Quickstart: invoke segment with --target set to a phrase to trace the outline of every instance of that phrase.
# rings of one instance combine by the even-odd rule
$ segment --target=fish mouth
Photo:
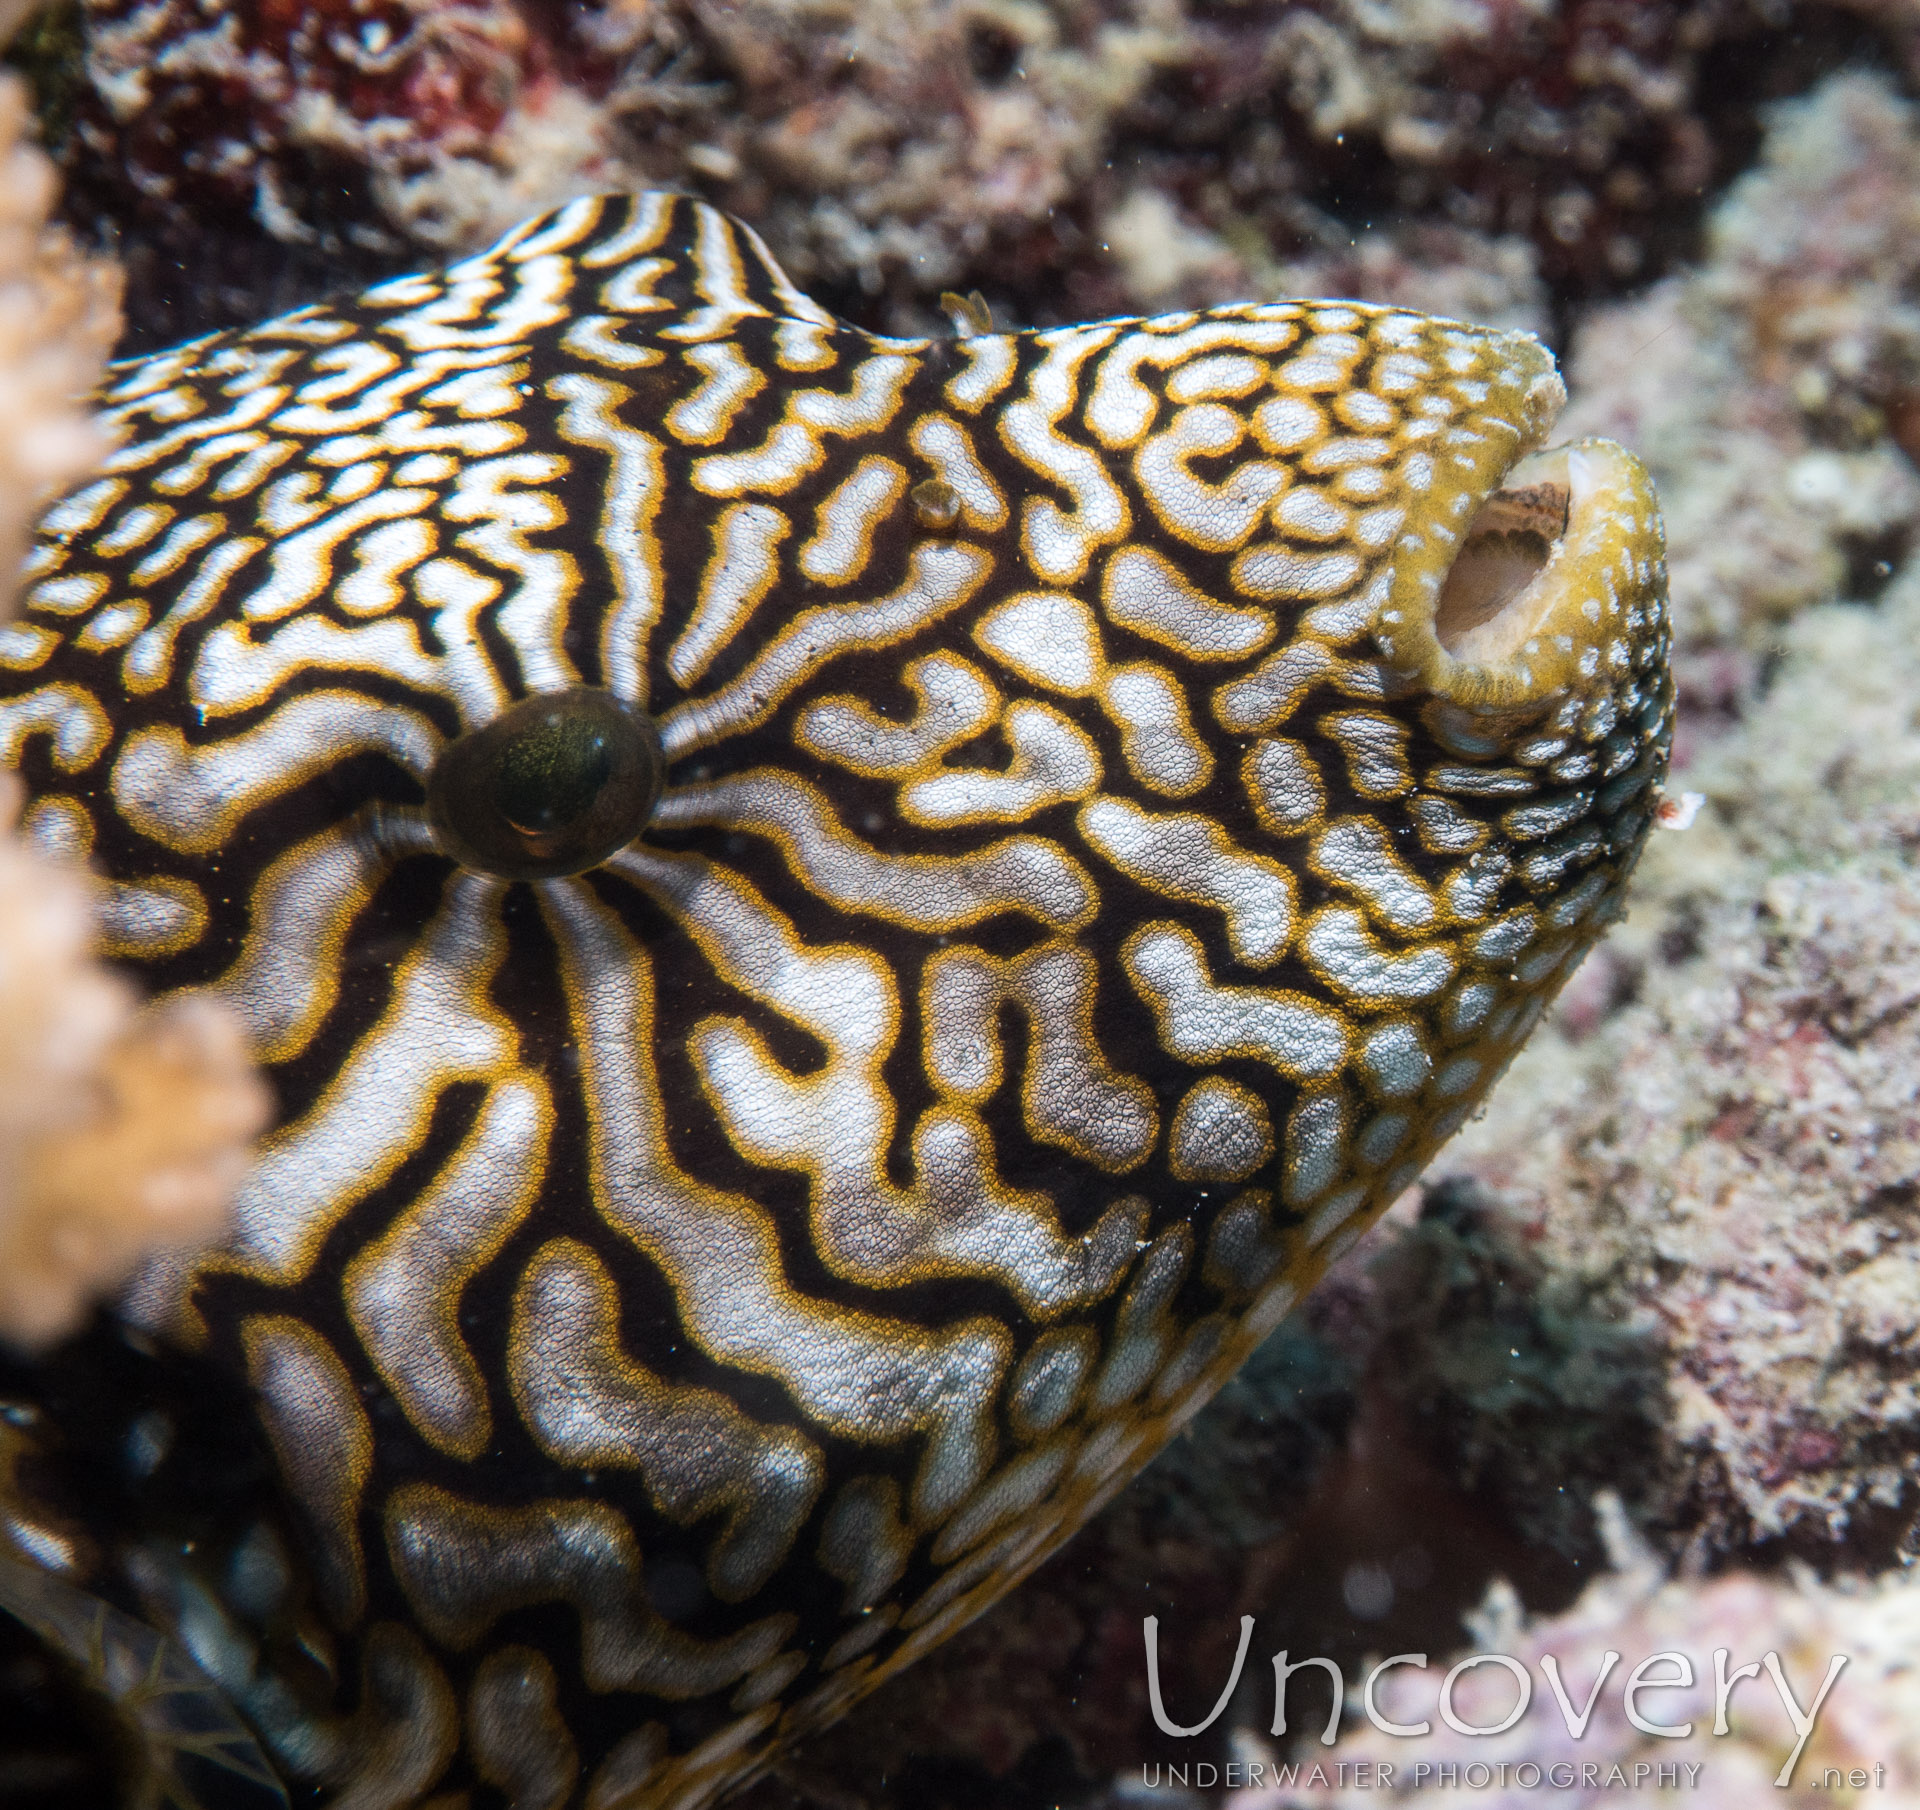
[[[1550,612],[1557,587],[1552,568],[1566,557],[1576,475],[1570,468],[1579,456],[1564,448],[1523,457],[1473,514],[1435,600],[1431,629],[1441,648],[1456,664],[1493,665],[1509,662]]]
[[[1537,450],[1565,394],[1549,368],[1532,386],[1518,428],[1505,442],[1482,445],[1479,458],[1457,460],[1455,482],[1436,484],[1422,516],[1400,543],[1389,601],[1375,623],[1375,641],[1390,664],[1442,696],[1469,707],[1502,709],[1552,697],[1608,678],[1623,628],[1643,620],[1639,608],[1664,581],[1664,538],[1651,481],[1637,458],[1614,442],[1595,438]]]

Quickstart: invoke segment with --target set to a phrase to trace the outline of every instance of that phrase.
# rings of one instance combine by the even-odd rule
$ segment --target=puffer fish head
[[[111,948],[155,989],[208,988],[240,1013],[281,1108],[220,1249],[146,1270],[120,1308],[168,1357],[241,1383],[277,1469],[282,1582],[241,1599],[217,1538],[163,1562],[131,1521],[90,1530],[88,1584],[177,1629],[289,1775],[347,1792],[377,1764],[392,1804],[468,1785],[522,1805],[702,1804],[951,1633],[1058,1547],[1187,1420],[1474,1108],[1619,904],[1662,777],[1671,705],[1660,519],[1643,470],[1608,442],[1540,450],[1564,392],[1535,339],[1358,303],[1301,301],[940,341],[883,339],[839,325],[791,286],[750,231],[685,196],[578,201],[459,264],[125,366],[110,397],[125,439],[104,473],[47,516],[23,621],[4,631],[0,742],[30,783],[29,831],[96,864]],[[15,1513],[87,1519],[55,1492]]]

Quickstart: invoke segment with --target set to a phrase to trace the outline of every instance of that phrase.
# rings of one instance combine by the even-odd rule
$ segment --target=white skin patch
[[[1260,360],[1243,355],[1221,354],[1195,359],[1169,373],[1166,388],[1169,399],[1177,403],[1239,398],[1250,393],[1268,380],[1268,367]]]
[[[1366,390],[1353,390],[1342,395],[1335,404],[1335,412],[1348,426],[1361,431],[1373,432],[1393,428],[1398,418],[1394,407],[1382,398]]]
[[[23,837],[40,850],[57,860],[84,862],[91,854],[95,833],[91,812],[77,800],[64,797],[48,797],[35,802],[22,816],[20,827]]]
[[[1336,472],[1358,465],[1376,464],[1388,457],[1392,450],[1390,443],[1382,439],[1346,437],[1326,441],[1311,450],[1303,462],[1308,471],[1317,474]]]
[[[1097,751],[1090,737],[1050,706],[1021,699],[1008,707],[1001,725],[1014,757],[1005,771],[948,768],[902,789],[900,811],[911,821],[929,826],[970,822],[1020,821],[1051,805],[1088,796],[1099,784],[1101,772]]]
[[[477,618],[501,595],[500,581],[483,575],[466,561],[441,557],[429,561],[416,572],[412,587],[420,603],[432,609],[435,634],[447,651],[439,667],[440,688],[456,699],[464,726],[486,723],[510,701],[494,665],[478,645]],[[380,631],[412,639],[408,625],[381,624]],[[275,636],[276,643],[288,636],[297,624]],[[286,649],[289,658],[301,651],[297,644]]]
[[[1485,825],[1462,814],[1444,799],[1430,795],[1421,795],[1413,800],[1411,806],[1423,845],[1437,853],[1468,853],[1484,845],[1490,833]]]
[[[381,615],[397,607],[406,595],[400,580],[408,571],[431,555],[436,545],[436,536],[432,523],[412,517],[385,523],[361,537],[352,547],[356,565],[333,589],[334,600],[349,613],[366,616]]]
[[[1261,404],[1254,413],[1254,430],[1259,441],[1268,451],[1279,454],[1295,453],[1321,438],[1327,432],[1327,425],[1319,410],[1301,397],[1283,396],[1273,398]]]
[[[693,484],[708,495],[722,497],[762,493],[782,496],[818,467],[827,457],[817,434],[796,421],[783,421],[774,427],[759,447],[743,452],[710,455],[698,461],[693,468]]]
[[[728,437],[737,412],[767,384],[766,376],[748,363],[739,348],[729,341],[691,347],[683,356],[702,376],[699,387],[668,410],[663,425],[679,440],[702,446],[714,445]]]
[[[1102,585],[1102,608],[1110,621],[1195,660],[1220,661],[1250,656],[1271,640],[1276,626],[1273,617],[1264,611],[1222,602],[1198,590],[1170,561],[1150,548],[1128,547],[1116,552],[1108,562]]]
[[[678,684],[691,685],[699,679],[717,653],[729,643],[773,585],[778,573],[777,548],[790,529],[786,514],[764,504],[735,504],[723,512],[714,526],[712,551],[693,612],[667,655],[667,668]]]
[[[1592,793],[1574,792],[1547,803],[1517,808],[1502,815],[1501,826],[1506,834],[1516,840],[1533,840],[1557,834],[1570,826],[1592,809]]]
[[[1498,988],[1486,981],[1474,981],[1460,987],[1447,1004],[1445,1020],[1448,1030],[1457,1035],[1473,1029],[1482,1023],[1500,996]]]
[[[1370,1033],[1361,1047],[1360,1060],[1376,1088],[1386,1099],[1406,1099],[1423,1088],[1432,1071],[1432,1063],[1415,1025],[1400,1019],[1382,1025]]]
[[[890,1478],[858,1477],[842,1488],[824,1517],[819,1554],[824,1569],[848,1586],[841,1613],[848,1616],[866,1609],[893,1587],[905,1570],[913,1540],[900,1518],[898,1489]]]
[[[1269,1162],[1275,1149],[1272,1125],[1264,1103],[1252,1091],[1223,1077],[1209,1076],[1194,1085],[1177,1108],[1169,1139],[1169,1161],[1175,1175],[1183,1180],[1237,1181],[1249,1178]]]
[[[365,905],[384,870],[384,863],[354,826],[332,828],[287,850],[268,866],[254,884],[252,915],[240,954],[217,988],[244,1026],[252,1054],[261,1061],[285,1061],[303,1049],[338,995],[342,944],[355,914]]]
[[[1305,554],[1277,546],[1261,545],[1248,549],[1235,560],[1232,570],[1234,585],[1246,595],[1264,600],[1318,600],[1332,596],[1351,587],[1364,571],[1359,557],[1350,553]]]
[[[1028,681],[1071,695],[1083,695],[1093,689],[1106,664],[1093,614],[1078,597],[1057,593],[1028,592],[1000,604],[983,617],[974,630],[974,641]]]
[[[610,463],[598,529],[600,544],[607,549],[618,594],[618,605],[608,613],[600,637],[601,662],[607,683],[617,696],[638,703],[645,703],[647,658],[662,608],[662,583],[654,525],[665,487],[660,441],[623,423],[617,406],[631,394],[626,389],[582,373],[566,373],[549,380],[548,393],[567,402],[559,426],[565,438],[605,454]]]
[[[107,593],[110,582],[104,574],[70,574],[42,581],[29,592],[26,601],[30,607],[66,614],[77,614],[93,609]]]
[[[1051,1431],[1072,1412],[1086,1384],[1099,1343],[1090,1329],[1075,1327],[1043,1333],[1019,1365],[1009,1383],[1007,1401],[1009,1419],[1018,1433],[1029,1438]]]
[[[1008,515],[1007,504],[1000,490],[980,462],[966,430],[943,415],[918,419],[910,433],[910,444],[933,467],[934,475],[947,485],[959,502],[968,526],[992,532],[1004,526]]]
[[[1167,1311],[1192,1261],[1192,1231],[1185,1223],[1177,1223],[1159,1235],[1143,1255],[1117,1315],[1108,1355],[1093,1383],[1089,1402],[1096,1412],[1110,1411],[1135,1396],[1159,1367],[1172,1340]],[[1130,1429],[1118,1421],[1094,1433],[1075,1468],[1083,1475],[1112,1475],[1123,1461],[1115,1447],[1123,1447]]]
[[[929,1555],[936,1564],[948,1564],[1007,1523],[1022,1516],[1040,1500],[1058,1479],[1072,1453],[1066,1441],[1058,1442],[1016,1458],[987,1481],[961,1512],[940,1532]]]
[[[1060,434],[1055,426],[1077,399],[1079,366],[1119,330],[1099,329],[1056,340],[1029,379],[1027,394],[1003,406],[998,427],[1004,443],[1033,470],[1065,489],[1073,499],[1073,510],[1064,513],[1048,496],[1030,497],[1024,506],[1022,540],[1029,564],[1043,581],[1059,584],[1078,580],[1098,546],[1122,537],[1130,519],[1125,501],[1100,458],[1087,447]]]
[[[1256,733],[1282,725],[1314,685],[1334,673],[1338,663],[1319,642],[1302,639],[1292,641],[1267,658],[1257,669],[1218,688],[1212,701],[1216,720],[1232,734]]]
[[[144,586],[175,575],[192,553],[216,539],[221,530],[221,518],[208,514],[177,523],[169,532],[164,541],[135,566],[129,576],[134,584]]]
[[[832,324],[808,320],[787,320],[779,323],[774,332],[775,355],[783,370],[811,371],[829,368],[838,361],[832,342]]]
[[[568,1238],[546,1243],[527,1268],[515,1301],[509,1345],[509,1369],[514,1395],[534,1436],[557,1462],[582,1469],[638,1467],[658,1511],[683,1525],[718,1511],[726,1518],[708,1565],[708,1584],[724,1602],[751,1597],[786,1556],[825,1479],[819,1448],[791,1428],[759,1426],[714,1390],[670,1384],[630,1357],[621,1345],[620,1300],[608,1269],[588,1247]]]
[[[1268,1219],[1270,1197],[1265,1190],[1251,1190],[1242,1194],[1221,1211],[1209,1236],[1205,1272],[1208,1281],[1225,1292],[1243,1297],[1256,1293],[1279,1266],[1285,1254],[1285,1245]]]
[[[422,717],[402,707],[380,704],[346,691],[328,691],[292,698],[255,729],[203,747],[190,747],[178,730],[155,728],[131,738],[113,766],[112,793],[120,812],[143,833],[187,853],[217,849],[250,810],[337,762],[343,748],[385,751],[410,772],[425,775],[442,739]]]
[[[1319,490],[1303,486],[1289,490],[1273,510],[1274,524],[1281,529],[1312,540],[1338,541],[1348,534],[1352,525],[1352,512]]]
[[[1388,1162],[1402,1146],[1411,1128],[1412,1120],[1404,1113],[1385,1112],[1377,1115],[1365,1126],[1355,1140],[1355,1154],[1365,1166],[1376,1168]]]
[[[1446,1064],[1435,1077],[1435,1090],[1442,1098],[1453,1098],[1470,1091],[1478,1082],[1486,1066],[1475,1058],[1459,1057]]]
[[[1100,701],[1121,731],[1122,752],[1135,779],[1151,789],[1172,797],[1186,797],[1201,789],[1212,776],[1214,758],[1194,730],[1183,692],[1169,673],[1154,664],[1138,663],[1110,670],[1100,692]]]
[[[1322,720],[1322,730],[1336,741],[1347,759],[1350,780],[1355,790],[1367,797],[1397,797],[1412,787],[1412,777],[1405,754],[1410,731],[1404,724],[1392,718],[1370,712],[1333,713]]]
[[[875,456],[864,457],[851,475],[820,505],[815,536],[802,546],[797,561],[802,572],[819,584],[844,585],[859,577],[871,559],[873,533],[894,509],[907,486],[907,473],[896,461]]]
[[[348,1313],[368,1355],[416,1428],[435,1447],[458,1458],[477,1459],[492,1436],[492,1423],[483,1376],[460,1331],[456,1312],[466,1283],[492,1259],[532,1206],[544,1169],[551,1114],[543,1087],[534,1078],[516,1075],[491,1091],[469,1136],[440,1175],[410,1204],[390,1228],[348,1266],[343,1284]]]
[[[578,1772],[578,1752],[560,1712],[558,1679],[550,1662],[533,1648],[514,1645],[491,1651],[476,1668],[468,1704],[468,1736],[480,1778],[503,1789],[516,1804],[550,1806],[563,1803]]]
[[[672,1701],[690,1698],[728,1685],[777,1653],[794,1623],[790,1613],[763,1618],[722,1639],[709,1642],[680,1632],[654,1612],[643,1591],[638,1549],[628,1521],[600,1500],[549,1500],[532,1509],[492,1508],[417,1482],[396,1490],[386,1511],[386,1542],[394,1572],[419,1622],[435,1639],[452,1646],[472,1645],[505,1613],[533,1601],[569,1603],[579,1614],[582,1675],[594,1691],[644,1690]]]
[[[1137,992],[1154,1013],[1161,1042],[1170,1052],[1191,1063],[1211,1064],[1233,1055],[1263,1060],[1291,1079],[1334,1074],[1345,1060],[1349,1035],[1341,1020],[1301,995],[1255,988],[1218,987],[1211,981],[1199,940],[1182,927],[1158,923],[1136,932],[1123,948],[1123,962]]]
[[[235,1198],[231,1248],[248,1272],[286,1283],[305,1275],[327,1231],[352,1205],[384,1180],[412,1150],[441,1091],[458,1079],[491,1081],[505,1073],[518,1041],[511,1027],[483,998],[503,950],[496,884],[461,875],[415,951],[395,974],[392,1002],[307,1116],[271,1136]]]
[[[1197,815],[1155,815],[1117,798],[1099,798],[1084,806],[1076,819],[1082,834],[1094,848],[1132,878],[1162,894],[1220,911],[1236,958],[1252,966],[1270,965],[1285,951],[1293,926],[1293,896],[1289,875],[1276,861],[1240,850],[1214,822]]]
[[[1298,743],[1278,738],[1263,738],[1256,742],[1243,765],[1243,782],[1263,825],[1273,832],[1282,834],[1312,825],[1324,810],[1324,793],[1318,774]]]
[[[633,344],[621,336],[619,320],[605,315],[586,315],[575,321],[563,337],[562,345],[588,364],[623,370],[650,368],[663,362],[665,354],[656,347]]]
[[[76,645],[92,651],[107,651],[122,645],[145,625],[148,612],[145,603],[113,604],[97,612],[87,623],[76,638]]]
[[[791,418],[830,435],[845,436],[873,433],[887,427],[899,409],[902,393],[917,366],[912,358],[880,354],[863,359],[855,366],[850,387],[844,391],[814,389],[797,392],[788,405]]]
[[[1538,932],[1538,917],[1532,910],[1523,908],[1505,916],[1473,939],[1471,952],[1477,961],[1493,965],[1509,962],[1532,943]]]
[[[911,663],[904,676],[919,705],[912,719],[904,723],[877,714],[863,699],[850,696],[831,697],[807,707],[796,722],[797,745],[858,773],[879,777],[902,777],[934,762],[950,748],[978,734],[998,716],[1002,702],[993,686],[969,662],[938,652]]]
[[[41,624],[8,623],[0,626],[0,668],[16,671],[32,671],[43,665],[59,646],[62,638],[52,630]]]
[[[1468,919],[1484,918],[1493,909],[1501,889],[1512,870],[1512,863],[1504,856],[1493,851],[1471,856],[1447,881],[1444,891],[1446,908],[1455,918]]]
[[[469,464],[463,468],[452,494],[441,502],[441,514],[451,522],[470,524],[455,536],[456,543],[513,574],[520,581],[507,590],[493,620],[513,648],[525,684],[535,689],[558,689],[579,682],[579,675],[561,641],[567,602],[578,583],[577,568],[569,557],[535,544],[530,536],[565,526],[567,516],[551,493],[533,488],[558,476],[559,461],[542,455],[527,454]]]
[[[100,903],[100,947],[110,956],[166,956],[199,940],[207,925],[207,901],[194,882],[181,879],[157,879],[150,885],[135,887],[111,880]]]
[[[1330,826],[1312,843],[1312,864],[1325,876],[1360,897],[1390,929],[1408,934],[1429,927],[1437,916],[1434,898],[1395,855],[1381,826],[1369,819],[1345,819]]]
[[[93,545],[97,553],[109,558],[117,558],[140,547],[160,533],[177,513],[171,506],[150,503],[135,506],[121,514],[110,532],[99,537]],[[34,601],[44,605],[49,601],[44,595],[36,595]]]
[[[968,361],[968,366],[948,382],[945,393],[954,406],[975,413],[1000,395],[1013,380],[1017,359],[1015,342],[1010,336],[983,336],[967,339],[959,348]]]
[[[1288,1118],[1284,1144],[1282,1195],[1289,1205],[1300,1206],[1319,1197],[1337,1178],[1346,1160],[1345,1138],[1346,1110],[1343,1096],[1338,1091],[1304,1096]],[[1357,1202],[1357,1198],[1334,1217],[1342,1220]],[[1323,1236],[1329,1225],[1310,1235]]]
[[[1358,911],[1330,908],[1314,914],[1303,939],[1310,964],[1325,982],[1343,993],[1361,1000],[1407,1000],[1427,998],[1444,987],[1455,971],[1455,959],[1446,948],[1431,945],[1402,954],[1390,953],[1375,942]]]
[[[320,1335],[292,1317],[259,1315],[249,1319],[242,1328],[250,1382],[262,1402],[262,1416],[286,1479],[319,1538],[318,1580],[329,1611],[343,1621],[357,1619],[365,1604],[364,1560],[356,1521],[373,1454],[372,1432],[351,1376]]]
[[[1221,483],[1209,483],[1191,471],[1190,462],[1200,456],[1218,457],[1232,452],[1244,437],[1246,427],[1237,411],[1208,402],[1179,410],[1166,430],[1147,439],[1134,459],[1134,477],[1162,525],[1182,539],[1208,552],[1231,551],[1246,542],[1268,506],[1286,484],[1288,474],[1285,466],[1255,459],[1241,460]]]

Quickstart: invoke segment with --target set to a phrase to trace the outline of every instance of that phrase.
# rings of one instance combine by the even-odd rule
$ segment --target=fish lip
[[[1438,696],[1472,707],[1498,709],[1546,701],[1590,684],[1598,663],[1606,665],[1619,631],[1619,610],[1664,589],[1664,539],[1650,478],[1634,455],[1612,441],[1591,437],[1550,447],[1543,445],[1566,395],[1547,351],[1529,336],[1514,334],[1494,343],[1505,364],[1506,392],[1496,433],[1451,458],[1396,550],[1389,595],[1372,624],[1375,646],[1390,667]],[[1463,634],[1442,615],[1454,615],[1469,549],[1483,533],[1489,504],[1532,487],[1555,487],[1566,496],[1565,524],[1530,578],[1503,598],[1486,623]]]

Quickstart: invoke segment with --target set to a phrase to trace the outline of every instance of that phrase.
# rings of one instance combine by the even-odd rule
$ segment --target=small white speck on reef
[[[1706,800],[1703,794],[1688,790],[1679,793],[1663,795],[1656,807],[1654,821],[1659,828],[1672,831],[1685,831],[1692,826]]]

